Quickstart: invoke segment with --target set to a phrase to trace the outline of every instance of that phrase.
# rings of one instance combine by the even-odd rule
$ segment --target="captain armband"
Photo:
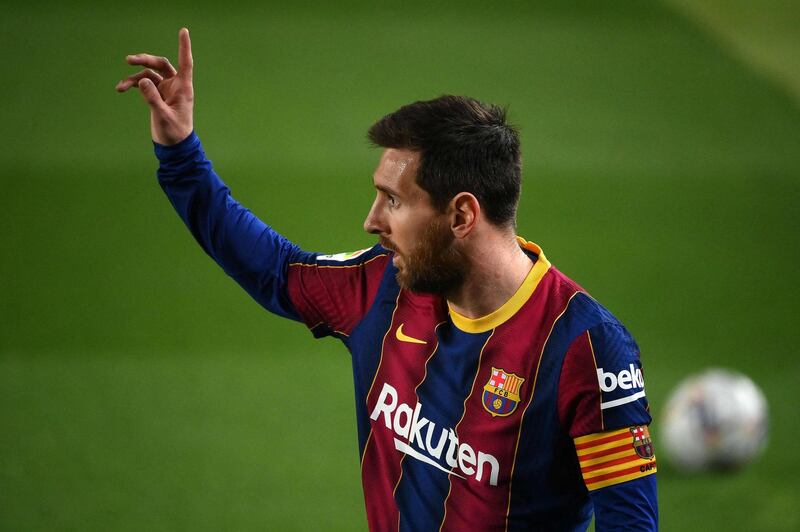
[[[597,433],[573,438],[584,482],[590,491],[656,473],[656,459],[648,427],[644,425]]]

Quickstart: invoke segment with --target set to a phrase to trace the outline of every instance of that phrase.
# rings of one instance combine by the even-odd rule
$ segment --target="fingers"
[[[160,83],[164,79],[161,75],[154,71],[149,69],[144,70],[139,72],[120,81],[116,86],[116,90],[119,92],[124,92],[134,86],[138,86],[140,80],[144,78],[148,78],[156,84]]]
[[[167,110],[168,108],[155,85],[149,78],[145,77],[138,81],[138,86],[143,97],[151,109],[163,112]]]
[[[188,29],[183,27],[179,32],[179,76],[187,80],[192,80],[193,62],[191,48],[191,42]]]
[[[127,63],[131,65],[140,65],[156,71],[164,77],[162,78],[170,78],[176,75],[177,72],[166,57],[161,57],[148,54],[137,54],[127,56],[126,59]]]

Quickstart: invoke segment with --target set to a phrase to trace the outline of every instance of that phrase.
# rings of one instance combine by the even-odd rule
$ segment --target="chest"
[[[374,373],[365,375],[371,382],[357,383],[363,394],[356,399],[364,405],[362,425],[372,434],[373,444],[411,456],[437,469],[477,481],[495,485],[508,475],[516,449],[523,415],[536,387],[538,362],[549,330],[539,330],[550,326],[531,313],[522,313],[492,329],[473,332],[462,331],[453,324],[444,308],[435,301],[404,300],[401,293],[380,338],[372,337],[373,349],[353,356],[377,356]]]

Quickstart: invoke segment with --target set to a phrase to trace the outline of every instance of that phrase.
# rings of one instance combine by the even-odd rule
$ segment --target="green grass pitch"
[[[800,374],[797,319],[800,180],[800,115],[795,98],[694,22],[665,4],[641,1],[459,3],[449,7],[423,1],[383,7],[369,1],[292,6],[255,3],[221,7],[211,2],[17,6],[0,16],[0,124],[3,206],[0,212],[0,530],[363,530],[366,526],[360,485],[350,367],[345,349],[335,341],[314,341],[302,326],[266,314],[220,271],[193,242],[157,187],[145,107],[138,94],[115,94],[114,84],[132,70],[122,62],[127,53],[149,51],[175,57],[179,26],[191,28],[195,55],[196,129],[217,169],[243,203],[305,249],[332,252],[362,249],[375,241],[360,229],[372,196],[371,174],[379,153],[368,147],[364,133],[372,121],[406,102],[457,92],[509,106],[510,118],[522,129],[525,164],[519,233],[543,246],[550,260],[625,321],[642,348],[658,453],[658,418],[668,392],[684,375],[708,366],[728,366],[748,373],[763,387],[771,406],[771,440],[765,455],[739,474],[685,478],[662,459],[658,476],[663,530],[795,530],[800,529],[797,391]]]

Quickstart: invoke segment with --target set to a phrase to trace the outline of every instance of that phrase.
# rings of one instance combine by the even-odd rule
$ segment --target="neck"
[[[484,235],[471,239],[475,242],[480,242],[480,246],[472,246],[468,243],[464,244],[464,255],[469,264],[469,273],[463,284],[452,293],[446,296],[453,310],[468,318],[477,318],[490,314],[507,302],[520,287],[533,266],[533,262],[523,251],[519,245],[513,232],[496,232],[490,235]]]

